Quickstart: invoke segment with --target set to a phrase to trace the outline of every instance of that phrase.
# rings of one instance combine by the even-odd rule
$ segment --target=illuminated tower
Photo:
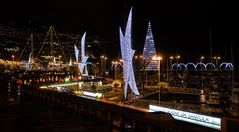
[[[158,66],[157,61],[151,59],[155,56],[156,56],[156,50],[154,44],[153,33],[152,35],[151,25],[149,21],[146,37],[145,39],[145,43],[143,51],[143,59],[148,62],[149,62],[149,63],[146,68],[145,70],[148,71],[156,71],[158,70]]]

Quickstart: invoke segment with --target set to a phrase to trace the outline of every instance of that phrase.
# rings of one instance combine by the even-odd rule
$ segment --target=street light
[[[13,66],[13,62],[15,57],[14,55],[10,56],[12,57],[12,64]]]
[[[216,67],[218,64],[218,60],[222,59],[221,58],[220,56],[215,56],[214,58],[216,61]]]
[[[114,68],[113,71],[114,69],[114,79],[116,79],[116,70],[117,62],[113,61],[112,60],[112,64]]]
[[[101,57],[100,55],[101,65],[102,75],[104,75],[104,73],[106,66],[106,61],[108,58],[106,56],[102,55]],[[104,60],[104,65],[103,63]]]
[[[177,55],[179,56],[174,57],[177,59],[177,63],[179,63],[179,61],[181,57],[182,56]]]
[[[204,58],[204,56],[202,56],[200,57],[200,61],[201,63]]]
[[[158,70],[159,68],[158,72],[159,70],[158,75],[158,80],[160,83],[160,60],[162,60],[162,57],[158,56],[154,56],[152,59],[157,61],[158,63]]]
[[[162,57],[159,56],[155,56],[151,59],[156,60],[157,60],[158,64],[159,71],[158,74],[158,80],[160,84],[160,60],[162,60]],[[160,86],[159,88],[159,104],[160,102]]]
[[[169,57],[170,61],[170,68],[172,65],[172,60],[175,58],[172,56]]]
[[[60,60],[62,56],[60,54],[59,56],[59,62],[60,64]]]

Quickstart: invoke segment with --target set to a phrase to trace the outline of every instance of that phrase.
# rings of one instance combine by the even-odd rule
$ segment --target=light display
[[[134,72],[132,64],[132,60],[135,52],[135,50],[133,50],[131,46],[132,44],[131,30],[132,22],[132,7],[131,9],[128,18],[127,24],[126,27],[125,35],[124,36],[120,27],[120,37],[121,53],[123,60],[123,70],[124,86],[124,94],[125,98],[127,98],[127,94],[128,84],[135,95],[140,95],[135,82]]]
[[[79,61],[78,62],[79,55],[79,51],[77,47],[76,46],[75,44],[74,46],[75,56],[77,64]]]
[[[85,40],[86,32],[85,32],[82,37],[81,40],[81,63],[78,64],[80,65],[78,65],[80,69],[82,75],[88,76],[88,72],[86,64],[88,58],[89,57],[85,55]],[[84,71],[85,68],[85,73]]]
[[[143,59],[148,61],[149,63],[145,69],[147,71],[152,71],[159,70],[159,64],[158,66],[157,61],[151,59],[155,56],[156,56],[156,50],[154,44],[153,33],[152,35],[151,25],[149,21],[148,26],[147,33],[146,35],[144,47],[143,52]]]
[[[88,76],[88,72],[86,64],[88,58],[89,57],[85,55],[85,40],[86,32],[85,32],[82,37],[81,40],[81,61],[79,64],[79,51],[77,47],[75,46],[77,45],[74,45],[75,53],[76,61],[78,64],[78,68],[79,68],[82,75]],[[85,68],[85,73],[84,71]]]

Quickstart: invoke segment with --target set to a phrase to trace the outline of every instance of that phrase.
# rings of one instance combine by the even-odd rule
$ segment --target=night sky
[[[192,60],[202,55],[210,57],[210,35],[209,30],[211,29],[213,53],[213,56],[217,55],[230,61],[231,44],[233,48],[234,58],[238,51],[236,48],[236,44],[238,44],[238,30],[237,25],[239,24],[236,20],[238,16],[236,12],[236,4],[227,2],[219,3],[215,0],[199,1],[192,0],[178,1],[141,0],[63,0],[8,0],[8,1],[0,4],[0,22],[14,22],[17,24],[34,28],[53,25],[59,32],[73,32],[81,34],[86,30],[89,36],[99,36],[113,45],[113,47],[119,48],[119,26],[125,26],[126,20],[130,7],[133,6],[133,34],[134,38],[133,43],[133,48],[137,50],[138,53],[142,52],[148,23],[149,20],[151,23],[157,51],[164,56],[167,56],[179,54],[190,60]]]

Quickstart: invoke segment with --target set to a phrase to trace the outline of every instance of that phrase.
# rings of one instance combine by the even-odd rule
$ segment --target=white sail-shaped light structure
[[[76,62],[79,63],[79,58],[78,60],[79,56],[79,51],[77,47],[75,46],[77,45],[74,45],[74,49],[75,53]]]
[[[79,63],[80,69],[82,75],[88,76],[88,72],[86,64],[88,58],[89,57],[85,55],[85,42],[86,32],[85,32],[82,37],[81,40],[81,63]],[[83,71],[85,67],[85,74]]]
[[[32,58],[33,50],[29,55],[28,62],[26,64],[26,70],[28,71],[32,68],[30,66],[32,62]]]
[[[78,64],[78,68],[80,69],[81,75],[88,76],[88,72],[86,64],[88,58],[89,57],[85,55],[85,42],[86,32],[85,32],[82,37],[81,40],[81,60],[79,63],[79,51],[76,46],[77,45],[74,45],[75,53],[76,61]],[[85,73],[84,71],[85,69]]]
[[[140,95],[140,94],[137,88],[135,80],[133,67],[132,62],[133,57],[135,52],[135,50],[133,50],[131,46],[132,44],[131,30],[132,22],[132,7],[131,9],[128,18],[127,24],[126,27],[125,34],[124,36],[120,27],[120,37],[121,53],[123,61],[123,70],[124,86],[124,95],[126,99],[127,97],[127,91],[129,85],[131,89],[135,95]]]

